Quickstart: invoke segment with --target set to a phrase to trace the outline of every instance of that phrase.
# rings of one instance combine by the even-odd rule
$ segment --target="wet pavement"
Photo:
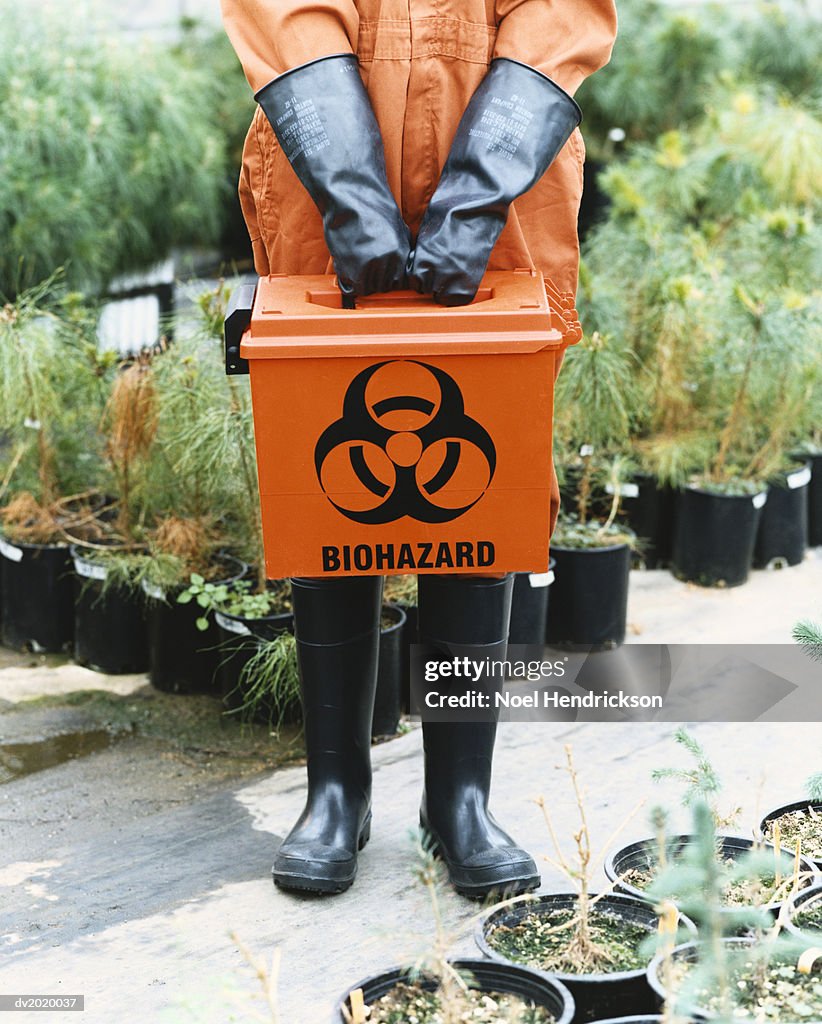
[[[0,993],[86,994],[84,1016],[46,1012],[37,1021],[218,1023],[269,1019],[257,980],[239,945],[266,959],[281,949],[280,996],[282,1021],[288,1024],[327,1024],[335,998],[354,981],[419,953],[432,934],[431,913],[413,878],[415,863],[411,839],[423,779],[419,729],[375,749],[374,830],[353,889],[333,899],[298,897],[275,890],[269,875],[275,849],[302,807],[304,770],[299,764],[270,771],[273,756],[286,761],[299,755],[298,737],[284,734],[279,745],[265,727],[247,730],[220,715],[217,701],[156,694],[143,677],[105,678],[72,666],[4,654],[0,670]],[[681,790],[652,784],[651,769],[688,763],[672,741],[673,724],[579,722],[508,724],[500,729],[493,801],[500,818],[536,856],[551,852],[546,827],[534,798],[543,793],[560,830],[567,834],[576,820],[567,782],[556,769],[565,743],[572,743],[587,792],[594,847],[606,844],[643,796],[647,804],[628,821],[616,843],[647,834],[647,809],[658,800],[676,806]],[[749,585],[734,591],[706,592],[680,584],[663,573],[634,573],[631,605],[632,639],[650,642],[685,639],[781,642],[797,617],[822,615],[822,559],[816,551],[799,570],[757,575]],[[742,807],[736,831],[747,836],[764,810],[802,795],[802,781],[821,765],[822,728],[808,723],[701,724],[694,727],[724,779],[721,805]],[[469,927],[476,907],[449,893],[442,904],[455,951],[474,952]],[[547,861],[540,861],[545,889],[567,888]],[[677,811],[673,826],[687,827],[687,817]]]

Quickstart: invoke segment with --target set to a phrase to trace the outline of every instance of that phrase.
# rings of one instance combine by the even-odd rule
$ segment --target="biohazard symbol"
[[[480,500],[494,476],[497,452],[487,431],[464,411],[464,398],[455,380],[440,368],[412,360],[393,360],[371,365],[352,379],[344,397],[342,416],[323,432],[315,447],[315,469],[323,490],[338,512],[361,524],[384,524],[406,516],[424,523],[446,523],[464,514]]]

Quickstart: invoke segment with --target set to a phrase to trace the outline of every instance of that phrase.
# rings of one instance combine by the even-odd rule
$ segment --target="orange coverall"
[[[389,185],[408,226],[415,235],[445,163],[460,117],[495,56],[518,60],[546,74],[571,95],[588,75],[608,62],[616,32],[616,11],[613,0],[221,0],[225,27],[255,93],[282,73],[318,57],[354,52],[383,137]],[[258,273],[316,274],[333,272],[318,210],[286,159],[262,110],[258,106],[246,140],[239,190]],[[491,255],[488,270],[535,266],[562,291],[576,290],[579,254],[576,221],[582,189],[584,145],[577,129],[541,181],[512,204],[507,223]],[[554,480],[550,523],[553,530],[559,506],[559,493]]]

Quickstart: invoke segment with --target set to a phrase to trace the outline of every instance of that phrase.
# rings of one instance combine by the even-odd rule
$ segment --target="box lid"
[[[250,328],[243,337],[240,353],[244,359],[353,356],[393,354],[422,355],[440,352],[452,354],[491,354],[499,351],[528,353],[566,344],[567,325],[560,312],[549,302],[542,275],[533,270],[487,272],[472,304],[448,308],[435,304],[431,298],[411,291],[395,292],[358,298],[355,309],[342,309],[341,295],[333,275],[301,276],[274,275],[260,279],[255,298]]]

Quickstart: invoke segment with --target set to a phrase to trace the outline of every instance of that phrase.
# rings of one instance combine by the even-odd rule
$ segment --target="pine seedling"
[[[795,641],[800,644],[805,652],[816,661],[822,661],[822,626],[809,620],[802,620],[793,627],[792,634]]]
[[[682,800],[684,806],[690,807],[701,801],[706,802],[711,809],[716,827],[726,827],[734,823],[740,812],[739,807],[726,815],[721,815],[717,809],[716,796],[722,789],[720,777],[702,746],[684,726],[679,726],[674,734],[674,740],[690,754],[696,764],[690,769],[674,768],[661,768],[652,770],[651,777],[655,782],[673,780],[685,783],[685,790]]]
[[[818,772],[811,775],[806,782],[806,789],[809,799],[814,802],[822,802],[822,772]]]
[[[574,855],[567,858],[558,837],[544,798],[540,796],[536,801],[542,812],[554,850],[555,857],[545,855],[545,860],[564,874],[576,891],[577,899],[572,919],[548,931],[555,932],[571,930],[565,957],[576,973],[589,973],[612,961],[611,953],[593,939],[591,927],[591,913],[596,904],[613,889],[615,882],[606,886],[594,897],[591,892],[593,874],[604,862],[606,852],[617,836],[643,805],[641,800],[609,839],[599,854],[593,854],[585,804],[585,798],[574,761],[572,747],[565,745],[566,762],[563,768],[570,780],[580,821],[580,828],[573,833]]]

